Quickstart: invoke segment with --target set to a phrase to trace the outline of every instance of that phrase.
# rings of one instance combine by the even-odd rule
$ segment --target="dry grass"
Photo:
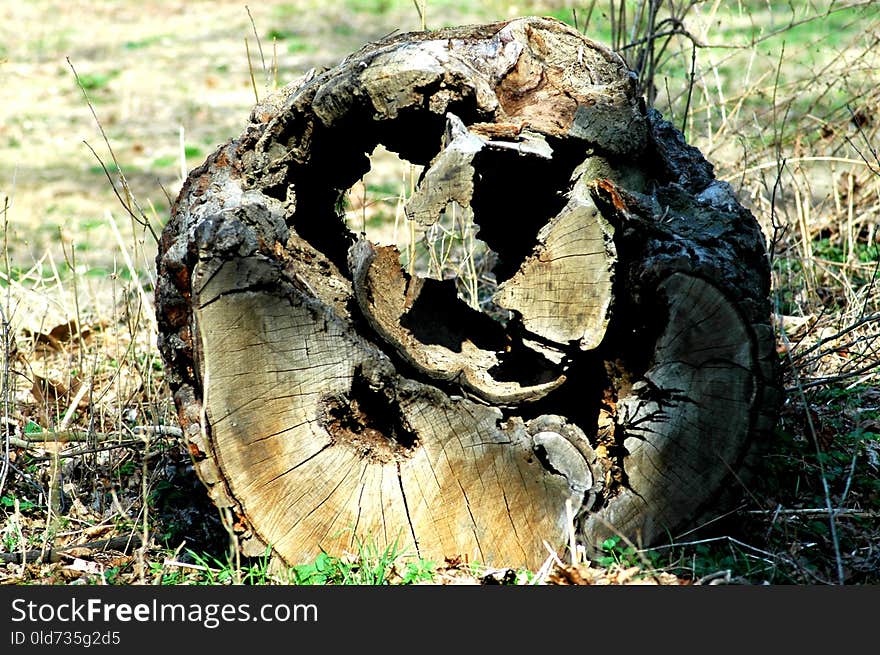
[[[602,562],[549,562],[528,581],[560,584],[689,583],[749,582],[855,584],[880,582],[880,374],[880,271],[880,164],[878,142],[880,3],[816,1],[771,10],[767,2],[660,2],[651,21],[650,2],[489,2],[474,10],[466,2],[296,2],[246,8],[238,2],[72,2],[53,12],[48,2],[6,3],[0,11],[0,68],[8,77],[0,124],[0,201],[4,255],[0,270],[4,362],[0,384],[2,433],[0,483],[0,579],[11,582],[217,582],[216,571],[196,554],[226,558],[227,534],[192,473],[156,350],[152,298],[155,240],[185,171],[239,130],[256,96],[314,66],[329,65],[369,40],[396,30],[493,20],[529,13],[554,14],[619,47],[639,74],[646,94],[703,151],[761,222],[772,247],[774,310],[788,396],[774,440],[756,450],[740,509],[648,553],[626,544],[611,544]],[[412,262],[438,276],[457,274],[467,281],[464,297],[477,304],[487,281],[468,222],[459,218],[430,235],[415,234],[401,221],[400,200],[411,190],[413,170],[390,155],[377,154],[371,176],[350,192],[349,225],[400,245]],[[475,573],[449,561],[438,569],[438,582],[512,582],[520,579],[508,571]],[[115,537],[111,551],[69,547]],[[89,15],[89,31],[72,30],[77,15]]]

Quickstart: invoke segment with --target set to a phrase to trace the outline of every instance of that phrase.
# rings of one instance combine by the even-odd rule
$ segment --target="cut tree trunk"
[[[161,347],[180,420],[200,477],[216,505],[230,516],[245,555],[272,554],[291,565],[374,542],[437,561],[457,557],[490,565],[540,566],[551,548],[565,549],[571,532],[591,553],[612,534],[649,546],[695,526],[730,485],[750,444],[773,428],[780,396],[769,307],[769,272],[764,237],[754,217],[673,126],[645,107],[621,58],[560,22],[543,18],[524,18],[502,23],[399,35],[368,45],[330,70],[312,72],[256,106],[242,135],[221,147],[188,176],[159,243],[157,294]],[[408,219],[431,226],[452,206],[471,207],[480,238],[493,252],[497,282],[493,315],[472,308],[458,297],[454,280],[439,280],[404,270],[396,247],[375,244],[346,228],[341,199],[369,169],[369,154],[379,144],[425,169],[405,208]]]

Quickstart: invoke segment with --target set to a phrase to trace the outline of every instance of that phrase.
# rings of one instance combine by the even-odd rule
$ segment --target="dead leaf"
[[[629,567],[630,568],[620,569],[617,574],[616,578],[617,584],[626,584],[639,573],[641,572],[641,568],[637,566]]]
[[[600,586],[623,585],[685,585],[690,583],[672,574],[666,573],[649,573],[637,566],[625,568],[616,568],[606,569],[582,564],[574,566],[557,566],[547,579],[548,584],[557,585],[593,585]]]
[[[589,585],[593,584],[593,580],[584,576],[582,572],[582,568],[586,569],[586,567],[572,566],[560,567],[557,565],[553,572],[548,577],[548,583],[556,585]]]
[[[70,391],[63,382],[49,378],[34,374],[31,392],[36,402],[41,406],[54,405],[67,396]]]
[[[33,339],[36,345],[46,347],[53,350],[62,351],[67,343],[81,336],[85,341],[91,334],[91,328],[86,326],[81,326],[78,331],[76,321],[72,320],[67,322],[61,323],[53,327],[48,331],[32,332],[29,330],[23,330],[24,334]]]
[[[85,536],[92,539],[96,539],[102,536],[107,534],[113,530],[113,526],[105,524],[103,525],[97,525],[88,527],[83,531]]]
[[[82,410],[87,408],[90,401],[88,393],[83,392],[80,398],[76,398],[82,387],[82,381],[76,377],[69,378],[66,383],[54,377],[46,377],[33,373],[33,381],[31,389],[31,394],[38,405],[44,410],[49,407],[59,406],[65,409],[72,401],[77,400],[77,409]]]
[[[91,548],[80,546],[73,546],[71,547],[65,548],[59,554],[64,557],[77,558],[89,557],[93,552]]]
[[[96,562],[83,560],[85,559],[75,558],[73,563],[64,567],[64,570],[69,571],[74,571],[92,575],[99,575],[102,573],[103,567]]]
[[[105,570],[117,567],[121,567],[131,561],[131,556],[126,555],[116,550],[99,551],[101,550],[93,552],[92,557],[93,561],[102,566]]]

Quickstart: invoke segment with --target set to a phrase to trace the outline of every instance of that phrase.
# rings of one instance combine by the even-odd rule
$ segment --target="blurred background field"
[[[638,74],[645,97],[698,147],[756,216],[767,234],[773,273],[773,300],[780,355],[788,397],[773,441],[757,450],[739,510],[650,552],[622,542],[609,543],[601,575],[574,578],[520,572],[506,581],[621,583],[626,580],[733,581],[796,584],[859,584],[880,582],[880,343],[880,274],[880,139],[880,2],[816,0],[782,4],[759,0],[603,0],[528,2],[441,0],[300,0],[253,3],[225,0],[34,1],[0,6],[0,74],[5,94],[0,109],[0,206],[4,237],[0,281],[4,350],[0,502],[0,577],[13,581],[112,583],[274,581],[263,569],[230,557],[227,533],[193,477],[156,351],[152,296],[156,240],[186,173],[243,128],[254,102],[312,69],[332,66],[366,42],[392,33],[533,15],[550,15],[617,49]],[[400,202],[411,187],[413,169],[390,153],[376,152],[372,172],[350,192],[347,205],[352,229],[411,247],[439,235],[414,234],[401,220]],[[404,554],[365,550],[344,562],[303,563],[293,581],[342,582],[371,571],[370,581],[482,580],[489,572],[461,572],[460,563],[412,563]],[[44,549],[129,535],[137,539],[105,560],[92,554],[46,557]]]

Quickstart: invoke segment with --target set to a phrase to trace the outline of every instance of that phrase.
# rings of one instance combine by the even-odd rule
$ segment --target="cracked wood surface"
[[[401,269],[399,253],[395,247],[375,247],[367,241],[358,241],[350,254],[355,299],[364,315],[378,335],[409,363],[431,379],[448,381],[454,380],[482,399],[496,405],[513,403],[542,398],[565,382],[565,376],[560,374],[546,383],[526,386],[513,381],[501,381],[492,377],[491,370],[500,364],[499,354],[506,346],[503,331],[497,328],[479,332],[473,324],[485,323],[485,316],[452,298],[455,293],[454,286],[419,277],[410,277]],[[419,304],[443,304],[444,289],[451,309],[448,315],[434,317],[442,330],[432,329],[432,335],[442,331],[442,344],[421,341],[406,325],[406,317],[413,315]]]
[[[604,219],[588,193],[582,191],[584,186],[578,178],[568,203],[558,215],[550,219],[539,231],[534,252],[522,263],[515,275],[500,285],[495,297],[501,307],[518,313],[522,318],[525,330],[564,347],[574,342],[581,350],[594,350],[603,341],[609,320],[612,301],[612,278],[616,256],[611,225]]]
[[[354,538],[370,535],[409,551],[435,556],[442,552],[462,553],[479,562],[529,560],[547,536],[565,530],[555,509],[567,502],[580,503],[580,494],[560,475],[548,476],[532,452],[532,444],[522,424],[500,426],[500,411],[464,400],[453,402],[439,391],[413,381],[382,379],[394,369],[383,353],[357,336],[351,326],[303,296],[280,297],[271,291],[240,284],[261,274],[242,275],[242,268],[272,268],[265,260],[247,259],[225,264],[194,292],[197,323],[211,327],[202,334],[206,418],[211,427],[216,458],[232,497],[237,499],[260,539],[296,562],[317,555],[316,546],[335,552],[353,548]],[[410,433],[418,435],[418,447],[382,450],[331,423],[327,403],[336,397],[349,404],[355,377],[367,377],[370,385],[394,384],[394,403]]]
[[[714,179],[711,165],[657,112],[645,109],[619,56],[553,19],[525,18],[501,23],[395,36],[366,46],[330,70],[311,72],[256,106],[242,135],[217,149],[185,182],[160,241],[156,297],[160,345],[181,424],[198,472],[216,506],[230,512],[244,555],[262,555],[268,546],[287,565],[312,560],[322,549],[340,554],[367,539],[436,560],[457,556],[491,565],[541,566],[550,546],[564,550],[573,518],[579,541],[593,549],[615,531],[646,545],[694,525],[726,489],[750,442],[771,431],[780,399],[768,302],[769,276],[763,237],[753,216],[738,203],[729,186]],[[426,169],[406,207],[407,218],[431,225],[451,206],[470,206],[479,236],[496,255],[497,305],[509,315],[502,321],[471,308],[456,295],[455,284],[403,271],[397,249],[373,244],[346,229],[338,200],[369,168],[368,154],[379,143]]]
[[[667,526],[676,524],[680,508],[705,495],[705,489],[718,489],[738,464],[742,446],[752,428],[750,414],[756,394],[754,351],[748,328],[729,301],[710,283],[683,273],[673,273],[657,289],[668,322],[655,347],[652,363],[641,381],[619,397],[617,404],[620,424],[624,427],[625,468],[630,484],[598,512],[586,519],[585,530],[597,537],[615,534],[607,525],[641,524],[641,537],[650,543],[661,537]]]

